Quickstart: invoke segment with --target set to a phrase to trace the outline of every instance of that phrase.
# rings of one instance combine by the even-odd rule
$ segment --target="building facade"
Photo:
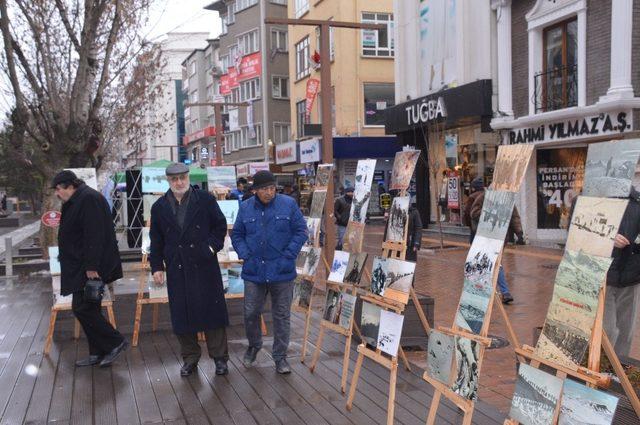
[[[640,2],[629,0],[602,1],[588,0],[559,0],[554,2],[539,0],[502,0],[491,2],[497,19],[498,69],[498,109],[502,112],[490,123],[506,144],[529,143],[535,147],[517,203],[528,238],[540,242],[563,242],[566,238],[571,204],[581,189],[587,148],[590,143],[627,137],[627,133],[639,129],[638,112],[640,100],[636,95],[640,89]]]
[[[461,224],[460,215],[469,194],[470,183],[475,177],[482,176],[488,181],[493,172],[499,139],[490,126],[496,101],[494,94],[496,70],[496,19],[488,2],[472,0],[428,0],[412,1],[396,0],[394,6],[396,39],[395,88],[396,106],[387,111],[386,132],[397,136],[401,144],[414,147],[422,151],[416,170],[416,191],[418,207],[424,223],[442,220],[456,226]]]
[[[287,0],[218,0],[207,6],[206,9],[217,11],[222,19],[222,32],[220,36],[220,50],[219,54],[221,66],[220,86],[217,93],[227,102],[242,103],[247,105],[224,108],[225,117],[229,124],[229,131],[225,133],[224,156],[224,165],[241,165],[252,162],[269,161],[272,156],[271,144],[290,139],[290,133],[287,28],[263,24],[266,17],[283,18],[287,16]]]
[[[377,158],[375,180],[388,187],[392,158],[399,147],[395,142],[395,137],[387,137],[384,130],[385,110],[395,104],[394,63],[396,45],[393,32],[394,17],[392,0],[355,0],[351,1],[331,0],[316,1],[310,0],[289,1],[289,18],[298,18],[386,24],[386,30],[376,31],[339,28],[332,29],[330,33],[330,59],[332,79],[332,113],[331,122],[334,138],[334,155],[336,166],[336,188],[343,186],[353,186],[357,160],[364,158]],[[305,124],[322,124],[321,100],[324,89],[320,80],[320,67],[326,59],[320,57],[320,33],[315,26],[290,26],[289,37],[289,74],[291,78],[291,114],[292,130],[297,141],[320,133],[305,134]],[[316,84],[321,84],[316,97],[309,95]],[[372,202],[371,207],[376,208],[377,202]]]

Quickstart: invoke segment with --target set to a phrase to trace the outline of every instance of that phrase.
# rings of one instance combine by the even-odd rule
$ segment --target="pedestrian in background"
[[[61,296],[72,295],[72,311],[84,330],[89,346],[89,357],[79,360],[75,363],[77,367],[89,366],[98,364],[102,367],[110,366],[128,345],[123,336],[106,320],[101,311],[101,296],[97,299],[87,296],[85,289],[88,280],[101,280],[105,285],[123,277],[123,274],[115,232],[108,204],[102,194],[88,186],[71,171],[67,170],[58,173],[54,178],[51,186],[55,191],[56,196],[63,202],[58,233],[59,259],[61,270]]]
[[[181,163],[172,163],[165,170],[170,189],[152,205],[150,233],[151,245],[150,261],[155,285],[165,285],[165,272],[173,330],[180,344],[183,363],[180,376],[190,376],[196,369],[202,352],[197,337],[198,332],[204,332],[209,356],[214,359],[217,376],[228,374],[228,354],[226,328],[228,324],[228,317],[221,274],[216,253],[223,248],[227,229],[226,220],[214,196],[205,191],[193,189],[190,185],[188,166]]]
[[[276,193],[275,177],[269,171],[263,170],[256,173],[253,179],[253,187],[256,192],[255,196],[242,203],[231,234],[232,244],[240,259],[244,260],[241,276],[245,282],[244,303],[244,314],[245,328],[248,344],[243,360],[244,367],[251,367],[255,361],[258,353],[262,347],[261,316],[267,295],[271,296],[274,338],[272,351],[277,373],[286,374],[292,372],[286,358],[290,337],[290,313],[293,291],[293,282],[296,277],[296,258],[307,238],[306,222],[294,200],[288,196]]]
[[[334,202],[334,217],[336,222],[337,232],[337,239],[336,250],[342,250],[344,237],[350,216],[351,207],[353,200],[354,188],[350,186],[344,189],[344,195],[337,198]]]
[[[237,184],[236,189],[230,191],[229,195],[229,199],[236,199],[240,201],[241,201],[246,191],[246,188],[248,183],[246,178],[242,177],[241,177],[237,179]]]

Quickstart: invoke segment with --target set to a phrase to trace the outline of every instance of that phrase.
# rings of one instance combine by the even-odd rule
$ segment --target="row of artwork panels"
[[[327,280],[331,282],[359,285],[368,255],[367,253],[352,253],[340,250],[335,250],[331,268]]]

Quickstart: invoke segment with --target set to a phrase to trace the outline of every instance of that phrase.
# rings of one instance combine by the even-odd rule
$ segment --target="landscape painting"
[[[165,168],[155,167],[141,167],[141,184],[143,193],[150,193],[163,194],[169,190],[169,184],[167,178],[166,180]]]
[[[598,294],[605,281],[612,259],[594,256],[587,254],[582,251],[571,251],[567,249],[557,270],[552,298],[543,328],[535,350],[536,355],[568,367],[574,367],[582,362],[590,340],[598,306]]]
[[[476,234],[476,236],[483,236],[494,239],[504,241],[509,227],[515,202],[515,192],[500,190],[486,190],[484,200]]]
[[[400,191],[408,189],[416,164],[420,154],[420,150],[408,150],[404,151],[396,152],[390,187],[391,190],[400,190]]]
[[[217,201],[220,208],[227,221],[227,226],[233,226],[237,217],[239,210],[239,202],[236,200],[220,200]]]
[[[589,145],[585,167],[584,181],[582,194],[586,196],[601,197],[610,197],[625,198],[629,196],[632,182],[640,153],[640,139],[625,140],[597,143]]]
[[[581,425],[585,424],[602,425],[612,425],[619,398],[611,395],[583,385],[570,379],[565,379],[563,387],[561,405],[558,425]]]
[[[316,176],[315,185],[316,189],[321,188],[327,188],[332,176],[333,164],[319,164],[317,169]]]
[[[346,229],[343,242],[344,246],[344,249],[352,253],[358,253],[362,251],[362,246],[364,235],[364,224],[357,222],[349,221]]]
[[[244,294],[244,281],[241,276],[242,266],[238,264],[228,268],[228,288],[227,293],[231,295]]]
[[[427,360],[426,371],[428,375],[446,385],[450,384],[452,366],[454,349],[454,337],[433,329],[429,332],[427,351]]]
[[[313,218],[322,218],[327,192],[326,190],[314,190],[312,197],[312,200],[309,217]]]
[[[333,323],[337,323],[336,317],[338,320],[341,311],[340,298],[340,292],[330,289],[327,292],[324,311],[323,315],[323,319],[329,322]]]
[[[455,320],[456,325],[463,329],[477,334],[481,332],[494,289],[494,276],[497,272],[495,265],[503,246],[503,240],[492,239],[477,235],[467,255],[464,267],[464,275],[463,288]]]
[[[373,293],[405,304],[408,302],[409,294],[413,281],[416,264],[412,262],[389,258],[375,256],[373,263],[370,289]]]
[[[223,189],[233,190],[236,189],[236,171],[235,166],[215,166],[215,167],[206,167],[207,175],[208,189],[211,191]]]
[[[561,394],[563,383],[562,379],[521,362],[518,372],[514,394],[512,400],[509,416],[524,425],[553,425],[554,413]]]
[[[566,249],[573,251],[583,250],[587,254],[610,258],[614,245],[614,240],[629,200],[579,196],[573,213],[566,243]]]
[[[359,285],[360,283],[365,264],[368,256],[368,254],[363,252],[364,253],[350,253],[349,260],[344,277],[343,282],[355,285]]]
[[[504,190],[512,192],[518,192],[533,151],[534,146],[530,144],[516,144],[514,145],[502,145],[498,147],[498,153],[495,165],[491,187],[494,190]]]
[[[387,226],[386,240],[396,242],[405,242],[407,227],[410,196],[406,196],[404,197],[396,197],[393,199],[392,206],[389,212],[389,216]]]
[[[350,213],[350,221],[356,222],[364,224],[366,219],[366,214],[371,194],[371,190],[376,162],[376,160],[359,160],[358,162],[355,180],[355,188]]]
[[[454,382],[451,388],[457,394],[469,400],[477,400],[478,385],[478,381],[480,365],[479,361],[480,357],[480,344],[476,341],[471,340],[467,338],[457,336],[455,339],[455,356],[456,374]]]
[[[363,302],[362,305],[361,324],[360,329],[364,343],[376,348],[378,338],[380,322],[380,314],[382,310],[379,306],[367,302]]]
[[[350,255],[348,252],[339,250],[334,251],[334,256],[329,275],[327,279],[328,281],[342,283],[346,272],[349,261]]]
[[[337,318],[337,324],[348,331],[351,327],[352,323],[353,314],[355,310],[356,296],[343,292],[341,292],[341,314]]]
[[[380,322],[377,343],[377,348],[386,353],[392,356],[397,356],[401,338],[404,316],[391,311],[381,310],[380,315]]]
[[[311,280],[299,277],[295,281],[293,291],[292,305],[301,308],[305,309],[309,308],[310,304],[313,287],[313,281]]]
[[[321,220],[320,218],[315,218],[307,217],[306,220],[308,234],[308,238],[307,243],[309,245],[315,246],[319,245],[319,239]]]

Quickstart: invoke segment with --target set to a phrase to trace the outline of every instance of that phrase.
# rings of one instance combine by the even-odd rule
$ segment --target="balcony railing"
[[[535,113],[546,112],[571,107],[577,105],[577,65],[556,68],[543,72],[539,73],[534,76],[535,92]]]

